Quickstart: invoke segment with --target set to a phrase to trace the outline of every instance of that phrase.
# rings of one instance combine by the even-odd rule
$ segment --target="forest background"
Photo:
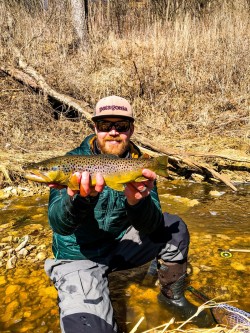
[[[226,172],[233,179],[232,169],[240,171],[241,175],[236,180],[249,181],[250,95],[250,0],[165,0],[123,1],[119,0],[101,1],[73,1],[3,0],[0,5],[0,134],[1,168],[0,175],[1,187],[20,181],[19,173],[22,163],[28,160],[38,160],[62,154],[80,144],[84,136],[92,132],[91,127],[82,113],[51,95],[47,87],[78,102],[84,109],[92,111],[96,102],[102,97],[114,94],[128,98],[131,102],[136,116],[136,132],[134,136],[143,135],[148,141],[182,155],[188,152],[207,154],[217,154],[245,161],[242,167],[229,165]],[[216,159],[208,162],[216,165]]]
[[[17,194],[16,185],[22,184],[24,180],[21,176],[22,165],[29,161],[36,161],[63,154],[80,144],[85,136],[93,131],[88,119],[97,101],[104,96],[115,94],[130,99],[136,118],[135,142],[147,148],[155,147],[158,152],[166,152],[172,157],[171,164],[177,159],[174,169],[180,177],[189,178],[194,175],[190,169],[205,163],[212,169],[228,177],[235,182],[250,182],[250,95],[250,0],[146,0],[142,1],[102,0],[1,0],[0,5],[0,189],[9,188],[8,192],[0,191],[0,199],[13,194]],[[45,231],[40,241],[51,241]],[[16,318],[9,312],[9,318]],[[30,294],[30,285],[27,289]]]

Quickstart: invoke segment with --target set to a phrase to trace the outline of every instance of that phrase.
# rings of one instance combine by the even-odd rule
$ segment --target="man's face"
[[[134,129],[134,124],[127,119],[121,118],[104,118],[100,120],[97,120],[95,124],[95,132],[97,136],[97,142],[98,146],[102,153],[107,154],[113,154],[118,156],[122,156],[128,148],[130,137],[132,136]]]

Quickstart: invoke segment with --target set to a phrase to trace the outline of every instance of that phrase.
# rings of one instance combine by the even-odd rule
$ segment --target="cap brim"
[[[110,118],[117,118],[128,119],[132,121],[136,120],[134,118],[130,116],[118,115],[96,115],[98,116],[93,116],[92,119],[94,121],[99,119]]]

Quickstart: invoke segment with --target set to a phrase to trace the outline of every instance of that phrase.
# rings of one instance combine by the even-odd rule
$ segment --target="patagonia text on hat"
[[[132,108],[129,102],[125,99],[121,97],[117,96],[107,96],[109,97],[102,98],[96,105],[95,111],[93,116],[92,119],[95,120],[100,118],[109,117],[122,117],[129,118],[133,120],[134,120],[132,109]]]

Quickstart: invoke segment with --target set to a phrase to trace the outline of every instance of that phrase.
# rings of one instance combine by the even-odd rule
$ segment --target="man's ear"
[[[97,130],[95,122],[94,125],[94,129],[96,136],[98,132]]]

